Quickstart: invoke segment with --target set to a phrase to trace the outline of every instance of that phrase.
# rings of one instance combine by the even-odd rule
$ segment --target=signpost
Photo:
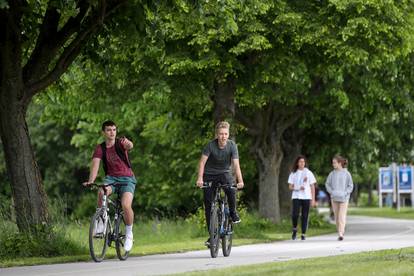
[[[401,195],[409,195],[411,199],[411,205],[414,209],[413,198],[414,200],[414,167],[412,166],[402,165],[398,166],[394,163],[388,167],[383,167],[379,169],[379,183],[378,187],[379,197],[379,207],[383,207],[383,198],[384,194],[392,194],[393,201],[393,205],[400,211],[401,199]]]

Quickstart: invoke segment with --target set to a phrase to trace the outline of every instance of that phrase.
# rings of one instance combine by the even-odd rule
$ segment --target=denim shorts
[[[123,177],[107,176],[103,179],[105,184],[114,184],[112,185],[111,185],[112,191],[115,193],[120,193],[121,195],[126,192],[130,192],[130,193],[134,194],[136,183],[137,182],[135,177],[134,176],[130,177]],[[125,186],[117,186],[118,183],[123,184],[128,184]]]

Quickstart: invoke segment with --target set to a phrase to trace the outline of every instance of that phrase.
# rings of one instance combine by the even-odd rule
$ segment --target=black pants
[[[308,218],[310,206],[310,200],[297,199],[293,199],[292,202],[292,224],[294,229],[297,229],[298,221],[299,217],[299,213],[301,213],[301,223],[302,233],[305,234],[308,226]]]
[[[230,215],[235,214],[236,210],[236,195],[235,191],[231,187],[233,180],[232,176],[229,174],[221,174],[217,175],[203,175],[203,182],[212,182],[212,187],[218,184],[228,184],[228,187],[224,188],[225,194],[226,194],[229,207]],[[211,206],[212,202],[215,196],[214,193],[214,189],[210,188],[204,188],[204,198],[205,214],[208,231],[210,224]]]

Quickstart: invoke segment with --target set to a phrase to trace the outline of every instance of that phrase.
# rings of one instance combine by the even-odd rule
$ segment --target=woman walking
[[[306,233],[308,225],[308,218],[310,206],[315,206],[315,188],[316,180],[313,174],[307,167],[307,162],[305,156],[301,155],[296,158],[296,159],[291,173],[288,180],[289,188],[292,192],[292,240],[295,240],[297,235],[297,228],[299,216],[299,213],[301,213],[301,240],[306,240]]]
[[[345,228],[346,222],[346,217],[349,199],[353,189],[353,183],[352,176],[346,168],[348,163],[346,159],[341,156],[337,155],[332,159],[332,165],[334,169],[328,176],[326,183],[326,187],[327,191],[330,195],[332,207],[334,214],[338,235],[338,240],[341,241],[344,239]]]

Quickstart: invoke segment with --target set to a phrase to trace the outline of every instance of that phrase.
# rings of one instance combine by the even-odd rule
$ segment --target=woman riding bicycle
[[[203,187],[204,182],[210,182],[214,185],[218,183],[230,185],[224,189],[227,197],[231,216],[233,223],[237,223],[241,222],[236,210],[236,196],[235,192],[231,187],[234,181],[232,176],[231,167],[235,170],[237,181],[237,188],[242,189],[244,185],[239,162],[239,158],[237,146],[235,142],[229,139],[229,135],[230,123],[222,121],[218,123],[215,130],[216,134],[216,138],[208,143],[203,149],[201,158],[199,162],[197,186],[201,188]],[[205,213],[207,228],[209,228],[210,222],[211,205],[213,197],[212,188],[210,187],[204,189],[204,199]],[[208,239],[205,244],[209,246],[210,241]]]

